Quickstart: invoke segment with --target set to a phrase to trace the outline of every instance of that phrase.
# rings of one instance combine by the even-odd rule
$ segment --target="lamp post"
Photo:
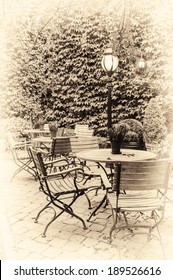
[[[103,70],[107,73],[109,78],[108,85],[108,104],[107,108],[108,122],[108,129],[111,128],[112,124],[112,108],[111,110],[112,104],[112,96],[111,98],[112,86],[111,77],[113,73],[116,69],[118,66],[118,57],[112,55],[112,48],[107,48],[105,51],[101,62]]]

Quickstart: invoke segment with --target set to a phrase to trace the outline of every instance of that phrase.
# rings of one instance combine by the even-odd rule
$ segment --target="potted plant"
[[[128,132],[126,133],[124,138],[123,141],[123,145],[122,143],[123,148],[143,149],[144,149],[143,131],[143,127],[142,123],[135,119],[129,119],[131,118],[120,121],[127,124],[128,124],[130,128]]]
[[[59,126],[57,121],[55,117],[53,116],[49,116],[48,118],[47,116],[47,121],[51,137],[52,138],[56,137],[57,136],[58,128]]]
[[[34,128],[42,130],[44,130],[44,126],[45,122],[46,122],[42,112],[41,113],[39,112],[35,117],[35,119]]]
[[[108,131],[109,138],[111,145],[112,150],[112,154],[119,154],[122,152],[120,151],[122,142],[126,134],[129,130],[130,128],[128,124],[124,123],[116,123],[118,124],[114,124]]]

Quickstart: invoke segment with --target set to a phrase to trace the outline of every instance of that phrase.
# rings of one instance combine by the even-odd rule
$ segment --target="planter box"
[[[136,149],[136,150],[140,149],[139,143],[135,141],[131,142],[122,142],[121,148],[126,149]]]

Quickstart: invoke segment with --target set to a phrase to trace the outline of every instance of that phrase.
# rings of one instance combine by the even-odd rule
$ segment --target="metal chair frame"
[[[35,219],[35,222],[37,222],[40,215],[43,211],[49,208],[53,209],[54,215],[50,222],[46,225],[42,236],[45,237],[48,228],[58,217],[64,213],[70,214],[73,217],[81,221],[84,229],[87,228],[84,220],[80,216],[76,214],[72,208],[72,206],[79,197],[83,195],[87,198],[89,209],[91,205],[90,201],[87,195],[87,191],[93,188],[101,187],[99,186],[87,186],[83,184],[84,176],[83,169],[80,167],[69,168],[64,170],[53,173],[48,173],[41,153],[34,150],[32,150],[32,154],[34,159],[35,164],[37,167],[37,171],[39,175],[40,187],[46,196],[49,202],[40,210]],[[67,197],[71,201],[67,203],[64,201]],[[59,213],[55,212],[59,209]]]
[[[29,148],[31,147],[31,143],[25,139],[21,139],[15,140],[15,135],[13,133],[9,132],[8,134],[7,132],[7,137],[8,147],[12,155],[14,161],[17,167],[17,168],[12,177],[11,180],[12,181],[15,176],[21,172],[24,171],[28,173],[34,177],[36,180],[36,171],[33,164],[32,158],[30,157]]]

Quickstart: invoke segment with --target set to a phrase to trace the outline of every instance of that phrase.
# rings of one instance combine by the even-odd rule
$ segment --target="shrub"
[[[163,114],[165,118],[165,122],[168,132],[169,133],[173,133],[173,100],[172,96],[168,96],[170,95],[166,96],[157,96],[156,98],[160,106],[162,113]]]
[[[124,140],[124,141],[128,141],[128,142],[132,141],[136,141],[138,142],[142,141],[143,137],[143,128],[142,123],[135,119],[127,119],[120,121],[129,125],[130,129],[126,134]]]
[[[124,141],[129,142],[138,142],[139,140],[138,134],[136,132],[129,130],[131,131],[128,131],[124,138]]]
[[[164,116],[162,112],[158,102],[156,98],[152,98],[148,104],[145,111],[143,123],[144,133],[144,138],[146,143],[151,144],[158,144],[162,142],[165,138],[167,134],[167,128],[165,122],[166,121]]]
[[[8,117],[10,118],[5,118],[0,120],[0,138],[4,140],[5,139],[5,135],[7,131],[12,131],[21,133],[21,135],[23,134],[23,130],[26,129],[30,128],[31,124],[27,120],[17,117]]]

